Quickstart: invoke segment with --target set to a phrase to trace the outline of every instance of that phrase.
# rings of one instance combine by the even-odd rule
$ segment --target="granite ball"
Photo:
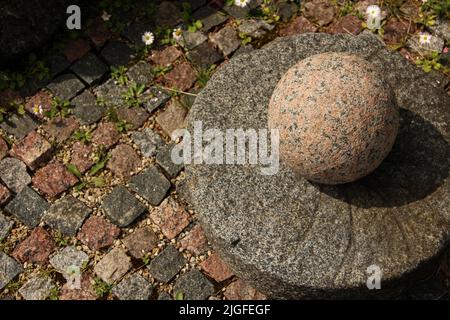
[[[298,62],[286,72],[276,86],[269,103],[268,116],[268,128],[279,130],[280,143],[279,147],[280,159],[296,173],[311,181],[326,184],[341,184],[351,182],[366,176],[377,168],[389,153],[395,141],[399,126],[399,112],[393,92],[380,71],[375,65],[358,56],[345,53],[329,52],[311,56]]]

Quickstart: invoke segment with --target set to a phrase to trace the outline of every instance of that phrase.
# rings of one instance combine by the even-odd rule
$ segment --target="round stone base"
[[[399,289],[440,253],[449,238],[450,224],[450,181],[448,177],[450,162],[450,98],[432,78],[395,53],[390,52],[373,34],[364,33],[356,37],[344,35],[310,34],[276,40],[260,50],[233,58],[213,76],[196,100],[189,117],[189,130],[193,131],[194,121],[202,121],[203,130],[213,128],[223,132],[227,129],[267,129],[267,109],[273,90],[284,73],[301,59],[322,52],[346,52],[359,55],[380,67],[394,92],[400,111],[400,126],[396,142],[390,154],[372,174],[356,182],[334,186],[326,186],[312,183],[298,176],[281,162],[275,175],[263,175],[261,169],[268,165],[216,165],[196,164],[186,165],[187,200],[194,206],[210,240],[236,274],[264,293],[274,298],[316,298],[359,297],[375,295],[386,297]],[[368,290],[367,282],[374,284],[379,274],[381,290]]]

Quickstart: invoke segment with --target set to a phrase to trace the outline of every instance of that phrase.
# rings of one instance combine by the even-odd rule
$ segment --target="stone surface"
[[[185,91],[191,87],[195,83],[197,76],[196,71],[191,67],[189,63],[183,62],[174,67],[172,70],[163,77],[163,81],[167,86],[183,91]]]
[[[103,209],[108,218],[114,223],[120,227],[124,227],[130,224],[145,211],[145,206],[123,186],[119,185],[114,188],[111,193],[108,194],[103,201],[102,206]]]
[[[66,195],[51,205],[44,215],[43,219],[47,225],[58,231],[64,236],[74,237],[83,222],[92,211],[92,210],[79,200],[70,195]]]
[[[86,39],[80,38],[79,38],[69,42],[64,49],[64,54],[67,60],[71,63],[81,58],[91,50],[89,43]]]
[[[74,98],[71,102],[73,106],[72,113],[79,119],[81,124],[85,125],[89,125],[100,120],[105,112],[105,107],[99,106],[96,102],[96,98],[90,91],[86,90],[79,95]]]
[[[167,108],[167,109],[162,112],[156,117],[156,121],[161,127],[168,136],[171,137],[171,135],[174,130],[184,128],[185,126],[184,120],[185,120],[187,114],[187,110],[179,103],[174,100]]]
[[[10,155],[24,162],[30,169],[34,170],[46,162],[50,158],[51,154],[52,148],[49,142],[43,137],[35,131],[33,131],[17,144],[13,145],[10,152]]]
[[[217,63],[222,60],[222,57],[218,51],[214,47],[210,42],[205,42],[194,49],[188,52],[187,56],[189,60],[197,66],[204,69],[208,68],[209,66]]]
[[[237,50],[241,43],[238,37],[237,31],[230,25],[223,28],[216,33],[210,35],[210,40],[220,49],[224,56],[227,56]]]
[[[253,38],[260,38],[264,36],[267,32],[273,30],[274,28],[275,27],[271,25],[263,20],[258,20],[251,19],[247,20],[244,20],[238,27],[239,32],[249,36]]]
[[[155,65],[166,66],[170,65],[174,62],[180,57],[182,56],[182,52],[174,46],[168,46],[161,50],[158,50],[152,51],[150,58]]]
[[[189,232],[185,237],[181,239],[180,244],[183,249],[190,251],[196,255],[199,255],[205,252],[208,248],[208,242],[203,230],[200,224],[196,224]]]
[[[86,220],[77,236],[78,239],[87,246],[93,251],[97,251],[98,250],[112,245],[114,241],[120,234],[120,229],[103,218],[99,216],[91,216]]]
[[[107,168],[111,170],[115,175],[121,178],[128,179],[130,178],[132,174],[136,171],[141,164],[141,160],[134,149],[130,146],[125,144],[120,144],[113,149],[111,153],[111,157],[107,164]]]
[[[79,123],[77,119],[72,116],[62,118],[58,117],[51,120],[44,125],[43,128],[49,136],[51,136],[57,143],[61,143],[65,141],[70,138],[73,132],[79,127]]]
[[[51,292],[55,287],[50,278],[48,277],[36,277],[29,280],[18,290],[22,297],[26,300],[45,300],[49,296]]]
[[[257,291],[253,288],[241,280],[237,280],[232,283],[225,289],[224,293],[224,297],[228,300],[265,300],[267,296]]]
[[[158,148],[164,145],[164,143],[160,135],[155,132],[149,128],[145,128],[141,131],[136,131],[131,134],[132,139],[134,143],[138,146],[140,151],[143,156],[147,157],[151,157],[155,155]]]
[[[170,94],[163,90],[158,88],[159,87],[151,87],[150,89],[146,91],[143,95],[143,105],[150,114],[152,112],[167,102],[170,98]]]
[[[123,98],[123,96],[127,89],[125,86],[121,86],[115,83],[113,79],[109,79],[103,84],[94,89],[94,91],[98,98],[104,102],[107,107],[121,107],[125,105]]]
[[[182,275],[177,279],[173,289],[174,296],[182,292],[184,300],[204,300],[215,293],[214,287],[212,283],[199,271],[196,269],[194,269]]]
[[[13,192],[18,193],[26,186],[31,182],[31,178],[27,172],[25,164],[21,161],[17,159],[8,157],[0,160],[0,176],[1,180],[5,183],[7,187],[13,191]]]
[[[20,243],[14,250],[12,256],[17,260],[23,263],[31,263],[44,264],[47,262],[50,255],[56,248],[56,244],[50,235],[41,227],[36,227],[27,238]]]
[[[88,53],[90,54],[85,55],[82,59],[76,62],[71,68],[77,75],[87,83],[91,85],[101,80],[101,78],[105,75],[108,70],[107,66],[97,57],[92,53]]]
[[[0,251],[0,290],[1,290],[20,273],[21,273],[23,269],[22,269],[21,265],[2,251]]]
[[[101,54],[110,65],[113,66],[127,65],[132,58],[134,53],[132,49],[125,43],[120,41],[114,41],[108,43],[101,52]]]
[[[400,20],[396,18],[392,18],[385,24],[384,28],[384,32],[383,39],[386,44],[399,44],[403,42],[408,35],[408,33],[414,33],[415,29],[414,24],[410,24],[408,20]]]
[[[70,282],[66,282],[63,286],[60,293],[59,300],[96,300],[97,296],[92,284],[93,279],[91,275],[87,273],[82,273],[81,278],[80,289],[74,287],[70,285]]]
[[[205,260],[200,264],[201,269],[209,276],[216,281],[219,282],[225,281],[233,276],[232,272],[229,268],[220,258],[217,254],[214,253]]]
[[[99,125],[92,135],[92,142],[98,145],[102,145],[107,149],[111,147],[120,140],[120,135],[115,124],[111,122],[104,122],[100,124]]]
[[[4,239],[9,233],[9,232],[14,224],[14,222],[10,219],[7,217],[5,217],[1,212],[0,215],[0,241]]]
[[[5,211],[13,215],[14,216],[27,226],[31,228],[35,227],[39,223],[42,216],[49,206],[47,202],[42,197],[29,187],[26,186],[11,200],[5,208]]]
[[[450,34],[449,21],[443,18],[437,18],[434,26],[430,26],[428,27],[434,34],[448,42],[450,42]]]
[[[107,254],[95,265],[94,270],[95,274],[99,276],[104,282],[111,284],[117,281],[123,277],[128,271],[131,267],[130,259],[122,249],[118,248],[114,248]]]
[[[425,44],[420,43],[420,35],[416,34],[408,39],[406,43],[407,47],[413,51],[426,57],[431,57],[434,51],[435,52],[441,53],[443,49],[445,44],[444,40],[440,38],[435,36],[431,36],[430,39],[429,43],[425,43]]]
[[[153,78],[151,67],[146,61],[139,61],[139,62],[135,64],[129,68],[126,74],[129,80],[139,84],[144,84],[147,86]]]
[[[0,184],[0,206],[4,206],[10,199],[11,197],[11,193],[8,188],[3,185]]]
[[[105,24],[105,22],[101,19],[95,19],[92,24],[88,27],[87,34],[91,40],[94,45],[98,48],[102,46],[106,43],[106,41],[110,39],[112,35],[112,33]]]
[[[171,156],[172,149],[174,148],[174,144],[168,144],[159,150],[157,154],[156,160],[159,166],[161,166],[170,178],[175,178],[178,174],[183,168],[185,164],[178,164],[173,162]]]
[[[152,285],[143,277],[137,273],[135,273],[130,276],[125,277],[122,281],[113,288],[113,294],[120,300],[149,300],[151,294],[153,290]]]
[[[150,226],[145,226],[136,230],[131,234],[124,238],[122,241],[127,248],[129,253],[136,259],[141,259],[145,255],[149,253],[156,247],[158,242],[158,238],[156,234],[155,234]]]
[[[26,114],[22,115],[12,114],[3,121],[0,125],[0,127],[8,133],[14,136],[18,139],[22,139],[30,132],[37,128],[38,125],[36,121]]]
[[[155,15],[155,25],[165,28],[166,27],[172,27],[182,22],[182,14],[174,2],[164,1],[159,4],[157,11]]]
[[[178,272],[183,268],[187,261],[184,258],[182,254],[171,245],[169,245],[157,256],[151,261],[147,268],[152,276],[157,280],[164,283],[168,283],[172,279],[173,279]]]
[[[150,213],[150,217],[156,225],[160,227],[161,231],[165,236],[171,240],[175,238],[189,223],[189,215],[172,197],[168,197],[156,208]]]
[[[339,53],[324,53],[307,58],[292,66],[283,76],[274,90],[269,104],[268,117],[269,129],[279,130],[280,139],[279,156],[293,171],[309,180],[326,184],[338,184],[352,182],[367,175],[377,168],[389,153],[395,141],[399,125],[398,109],[392,92],[378,67],[357,56]],[[298,91],[299,86],[302,90]]]
[[[201,20],[202,24],[202,26],[201,30],[205,32],[206,32],[215,27],[224,23],[228,18],[226,15],[213,9],[209,6],[205,6],[197,10],[193,15],[195,19],[200,20]]]
[[[36,117],[41,120],[44,119],[44,113],[50,111],[51,107],[52,99],[50,95],[46,92],[42,90],[40,91],[39,91],[27,100],[25,104],[25,108],[28,112]]]
[[[57,163],[51,163],[40,169],[36,173],[32,179],[33,186],[46,195],[53,198],[76,184],[78,180],[73,174],[69,172],[65,166],[61,163],[55,162]]]
[[[82,269],[85,264],[90,260],[87,254],[73,246],[66,246],[55,254],[50,260],[50,264],[54,267],[56,271],[60,273],[68,280],[72,277],[73,271],[75,269]]]
[[[0,160],[4,158],[7,155],[9,147],[8,146],[8,145],[3,138],[0,138]]]
[[[338,20],[329,30],[331,34],[342,34],[349,33],[355,35],[359,34],[363,29],[362,25],[362,21],[358,19],[358,17],[352,15],[348,15],[340,18]]]
[[[159,205],[166,195],[171,185],[170,181],[155,167],[157,166],[151,166],[138,174],[131,179],[129,184],[131,189],[146,200],[152,205],[155,206]]]
[[[140,107],[134,107],[126,108],[128,107],[117,108],[116,111],[119,120],[124,121],[129,125],[129,129],[137,129],[143,125],[147,119],[148,119],[149,115],[144,109],[139,106]]]
[[[291,36],[299,34],[311,32],[315,32],[318,28],[307,19],[302,16],[298,16],[289,24],[285,27],[280,30],[280,35],[283,36]]]
[[[72,152],[71,159],[70,163],[76,166],[80,173],[84,173],[91,168],[94,164],[93,155],[94,157],[94,151],[92,145],[88,145],[78,141],[73,144],[72,148]]]
[[[69,100],[74,97],[80,92],[84,89],[84,85],[75,75],[71,74],[64,74],[57,77],[47,86],[50,91],[61,99],[65,100]]]
[[[333,4],[325,0],[313,0],[304,4],[303,7],[304,16],[311,21],[317,23],[320,27],[331,23],[334,17],[336,10]]]
[[[207,41],[208,37],[202,32],[198,31],[195,32],[183,31],[181,40],[179,40],[179,44],[185,48],[187,50],[191,50],[198,46],[206,41]]]
[[[306,34],[295,37],[277,39],[260,50],[234,58],[218,71],[197,98],[189,117],[189,131],[194,121],[203,120],[203,131],[212,128],[223,130],[230,128],[267,128],[267,107],[274,88],[284,73],[298,61],[312,55],[331,51],[358,54],[379,66],[393,90],[400,109],[401,123],[396,142],[388,158],[369,176],[352,184],[328,187],[313,184],[297,176],[282,162],[275,175],[261,175],[262,165],[186,165],[187,200],[198,214],[209,239],[224,261],[232,268],[236,275],[258,290],[274,298],[329,297],[358,297],[378,295],[386,297],[417,277],[417,266],[427,262],[443,249],[446,243],[450,217],[449,181],[448,176],[449,158],[449,95],[424,78],[425,74],[398,54],[385,49],[376,36],[364,32],[355,37],[348,35]],[[383,271],[383,290],[366,290],[367,267],[376,263]],[[247,86],[256,81],[258,86]]]

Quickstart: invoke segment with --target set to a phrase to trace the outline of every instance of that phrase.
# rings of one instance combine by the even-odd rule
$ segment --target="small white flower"
[[[112,16],[105,11],[103,11],[101,18],[103,21],[109,21],[111,17]]]
[[[432,37],[430,34],[426,33],[420,33],[419,36],[419,43],[422,45],[426,45],[430,44]]]
[[[379,6],[375,5],[371,5],[367,7],[366,12],[367,18],[366,22],[367,28],[371,30],[380,29],[381,25],[381,10]]]
[[[237,6],[241,7],[245,7],[249,4],[250,0],[235,0],[234,3]]]
[[[429,0],[422,0],[422,3],[424,4]]]
[[[42,115],[43,113],[43,109],[41,104],[37,105],[34,105],[33,112],[34,114],[38,115]]]
[[[178,28],[174,29],[174,30],[172,34],[174,40],[178,41],[182,40],[182,30],[181,28]]]
[[[150,46],[152,43],[153,45],[154,40],[154,36],[152,32],[145,32],[142,36],[142,41],[143,41],[145,45]]]

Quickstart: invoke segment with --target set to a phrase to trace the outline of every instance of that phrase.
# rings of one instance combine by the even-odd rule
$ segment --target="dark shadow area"
[[[351,183],[333,186],[313,183],[322,192],[356,206],[365,208],[376,207],[391,207],[403,205],[420,200],[431,194],[442,184],[449,174],[450,160],[450,147],[439,131],[430,123],[418,115],[408,110],[400,108],[400,129],[395,143],[389,155],[377,169],[369,175],[357,181]]]

